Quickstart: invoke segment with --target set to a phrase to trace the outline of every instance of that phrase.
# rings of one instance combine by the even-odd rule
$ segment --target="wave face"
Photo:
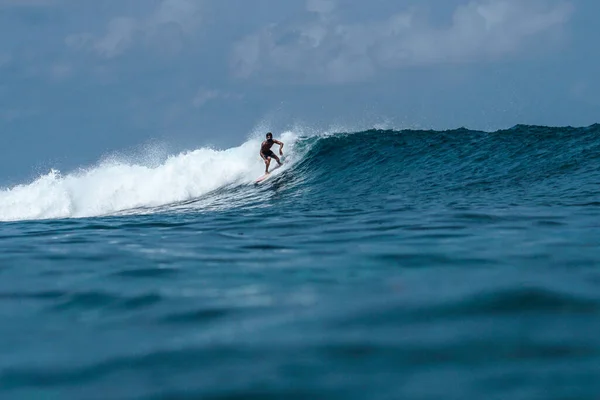
[[[557,128],[522,126],[492,133],[464,130],[443,131],[393,131],[373,130],[364,132],[304,137],[288,132],[281,137],[286,143],[286,163],[265,186],[277,188],[290,196],[285,200],[292,202],[300,200],[317,205],[334,203],[346,207],[371,205],[377,207],[382,202],[414,203],[425,202],[460,202],[475,196],[481,201],[491,201],[509,204],[518,200],[543,201],[545,196],[564,195],[560,201],[584,199],[594,196],[599,178],[599,125],[584,128]],[[193,208],[210,207],[217,204],[243,207],[254,203],[264,197],[251,183],[263,172],[264,166],[258,156],[259,140],[250,140],[239,147],[222,151],[202,149],[172,156],[156,167],[114,161],[65,175],[53,171],[31,183],[10,188],[0,191],[0,221],[89,217],[128,213],[177,210],[184,204]]]
[[[561,201],[592,197],[597,191],[600,168],[599,158],[600,144],[598,125],[582,129],[568,129],[519,126],[512,129],[490,133],[459,130],[441,132],[429,131],[371,131],[319,139],[296,168],[296,174],[306,179],[305,184],[314,192],[320,193],[323,201],[333,197],[343,202],[354,194],[361,199],[360,203],[368,201],[374,206],[390,198],[405,202],[429,202],[448,201],[472,203],[474,198],[509,204],[513,202],[522,204],[524,199],[542,201],[544,196],[561,197]]]

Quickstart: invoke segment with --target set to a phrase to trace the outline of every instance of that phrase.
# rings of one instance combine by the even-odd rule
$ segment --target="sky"
[[[225,148],[240,145],[251,135],[271,130],[276,134],[287,129],[356,131],[371,128],[452,129],[462,127],[491,131],[523,124],[586,126],[600,121],[600,82],[597,77],[600,61],[595,38],[600,37],[600,26],[594,21],[600,10],[600,2],[591,0],[287,0],[0,0],[0,179],[0,185],[7,186],[32,178],[53,168],[66,171],[91,165],[111,154],[140,154],[147,151],[177,152],[207,146]]]

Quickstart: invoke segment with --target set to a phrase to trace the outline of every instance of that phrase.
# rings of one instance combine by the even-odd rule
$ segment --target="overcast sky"
[[[240,145],[251,132],[275,131],[295,126],[325,129],[331,126],[351,131],[370,127],[446,129],[460,127],[493,130],[521,123],[584,126],[600,121],[599,79],[600,57],[598,50],[600,1],[590,0],[291,0],[0,0],[0,184],[12,184],[53,167],[66,170],[91,164],[113,151],[127,152],[157,142],[173,151],[212,145],[220,148]]]

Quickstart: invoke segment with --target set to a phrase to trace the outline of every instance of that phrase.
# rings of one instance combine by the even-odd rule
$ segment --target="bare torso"
[[[261,152],[266,152],[270,150],[271,148],[275,143],[274,141],[270,141],[266,140],[267,141],[263,141],[261,145]]]

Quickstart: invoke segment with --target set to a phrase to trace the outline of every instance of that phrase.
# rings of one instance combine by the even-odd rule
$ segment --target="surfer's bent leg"
[[[270,163],[271,160],[270,157],[267,157],[265,160],[266,167],[265,169],[265,173],[268,173],[268,170]]]
[[[274,153],[271,157],[275,159],[279,165],[280,167],[282,164],[279,158],[278,158]]]

